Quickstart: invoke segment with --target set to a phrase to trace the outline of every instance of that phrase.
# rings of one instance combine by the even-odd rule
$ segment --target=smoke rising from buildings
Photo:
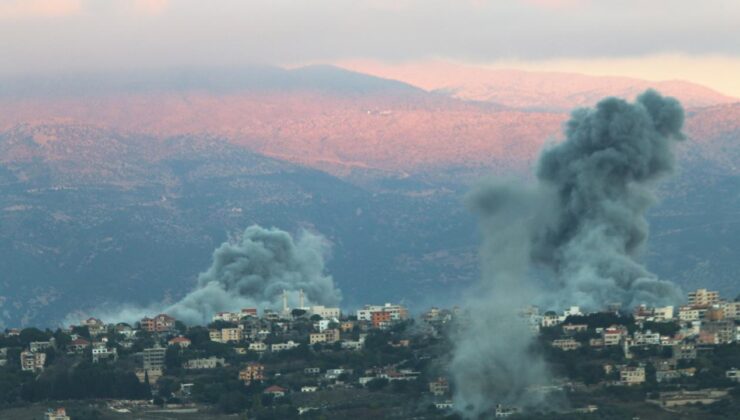
[[[107,321],[122,321],[133,322],[145,316],[163,312],[187,323],[204,325],[210,321],[213,314],[222,311],[236,311],[246,307],[279,309],[282,305],[283,290],[287,294],[291,305],[298,306],[300,290],[304,293],[305,304],[338,305],[341,300],[341,292],[335,287],[332,277],[324,273],[324,257],[329,248],[323,237],[304,231],[294,238],[287,232],[274,228],[268,229],[255,225],[247,228],[238,238],[224,243],[214,250],[211,267],[199,275],[196,287],[176,303],[169,305],[158,304],[147,307],[128,306],[111,310],[98,310],[93,313]]]
[[[657,305],[672,304],[680,301],[681,293],[677,286],[650,273],[638,260],[649,234],[645,213],[655,201],[653,190],[656,181],[672,173],[674,166],[673,145],[684,138],[681,130],[684,118],[682,107],[675,99],[663,97],[655,91],[647,91],[631,103],[615,98],[604,99],[593,109],[575,110],[565,128],[566,140],[547,149],[540,155],[535,185],[523,186],[512,183],[489,183],[470,195],[469,204],[480,217],[484,240],[481,252],[483,278],[468,306],[472,323],[459,336],[451,366],[457,388],[456,401],[466,415],[474,416],[484,413],[497,403],[524,405],[538,403],[530,387],[547,379],[547,371],[542,360],[530,354],[531,337],[517,312],[532,302],[550,308],[578,305],[590,309],[599,309],[609,303],[620,303],[627,307],[643,303]],[[546,277],[537,286],[531,279],[533,269]]]

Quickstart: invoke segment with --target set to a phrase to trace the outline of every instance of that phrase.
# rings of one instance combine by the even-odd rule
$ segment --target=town
[[[94,418],[124,418],[128,414],[167,413],[172,418],[213,418],[241,412],[250,418],[455,418],[454,380],[445,363],[454,346],[455,329],[464,327],[468,316],[462,308],[431,308],[415,318],[400,304],[367,305],[347,315],[335,307],[299,305],[291,309],[284,294],[282,309],[258,311],[257,307],[213,314],[208,326],[188,326],[166,314],[151,314],[132,325],[125,323],[108,324],[93,317],[67,328],[43,331],[35,328],[7,329],[0,337],[0,408],[9,414],[43,409],[45,419]],[[533,307],[521,308],[522,333],[535,335],[533,350],[543,355],[553,373],[551,380],[532,392],[547,392],[551,407],[531,414],[517,407],[498,405],[490,417],[533,418],[669,418],[682,413],[714,418],[732,418],[740,409],[740,301],[723,299],[717,292],[701,289],[688,293],[686,305],[675,307],[638,307],[625,313],[616,306],[588,313],[575,306],[558,313]]]

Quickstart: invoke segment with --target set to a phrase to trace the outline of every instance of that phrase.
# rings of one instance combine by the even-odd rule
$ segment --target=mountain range
[[[678,97],[687,106],[687,141],[679,148],[680,175],[659,187],[662,202],[650,215],[653,232],[646,259],[653,271],[686,287],[706,286],[735,294],[740,263],[735,256],[740,232],[740,146],[740,102],[700,86],[684,82],[652,83],[638,80],[563,74],[477,71],[489,76],[474,78],[463,72],[444,77],[418,70],[416,78],[367,68],[370,75],[332,66],[313,66],[290,70],[268,66],[226,71],[218,69],[22,78],[0,83],[0,265],[0,325],[55,324],[71,313],[81,316],[98,306],[177,299],[192,286],[198,273],[206,269],[213,248],[252,223],[321,232],[332,244],[329,269],[343,292],[346,307],[372,302],[401,301],[415,308],[452,302],[477,275],[477,236],[474,218],[464,209],[464,196],[474,182],[488,174],[526,178],[541,148],[561,138],[560,129],[572,107],[590,105],[607,94],[628,97],[651,86]]]

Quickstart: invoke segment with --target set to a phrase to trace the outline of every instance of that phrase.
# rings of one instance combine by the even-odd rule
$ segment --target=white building
[[[340,309],[335,307],[327,307],[319,305],[315,306],[311,306],[308,311],[313,315],[318,315],[326,319],[330,319],[339,318],[341,314]]]
[[[194,369],[192,370],[201,369],[214,369],[220,366],[225,366],[225,359],[212,356],[213,357],[193,359],[186,362],[185,367],[187,369]]]
[[[294,342],[295,341],[290,340],[290,341],[283,343],[276,343],[271,345],[271,351],[274,352],[278,352],[286,350],[292,349],[299,346],[299,344]]]

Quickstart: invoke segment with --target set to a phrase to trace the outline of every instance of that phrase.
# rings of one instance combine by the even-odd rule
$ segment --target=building
[[[172,317],[165,314],[160,314],[152,318],[144,317],[140,322],[141,328],[146,331],[152,333],[159,333],[168,332],[174,329],[175,324],[176,320]]]
[[[302,387],[301,388],[301,392],[304,393],[313,393],[317,391],[319,387],[315,386],[304,386]]]
[[[559,349],[563,351],[571,351],[576,350],[581,347],[581,344],[573,338],[568,338],[564,339],[557,339],[552,341],[551,345],[554,347]]]
[[[21,370],[26,371],[38,372],[43,371],[46,359],[46,354],[42,352],[23,351],[20,355]]]
[[[231,323],[238,323],[242,317],[242,313],[224,312],[219,312],[212,316],[212,322],[221,321]]]
[[[142,353],[143,357],[143,367],[145,370],[160,369],[164,366],[164,362],[166,349],[158,346],[156,347],[144,349]]]
[[[143,383],[148,380],[149,385],[155,385],[158,380],[163,374],[162,368],[153,368],[151,369],[136,369],[135,374],[140,382]]]
[[[690,391],[685,390],[666,392],[661,392],[657,400],[647,400],[666,408],[691,404],[696,404],[707,405],[712,404],[727,396],[727,390],[705,389],[704,390]]]
[[[637,346],[661,345],[661,337],[659,333],[654,333],[649,330],[644,332],[638,331],[634,331],[632,345]]]
[[[288,341],[283,343],[278,343],[272,344],[270,348],[272,352],[278,352],[286,350],[292,349],[299,346],[299,344],[291,340]]]
[[[54,343],[52,338],[52,341],[34,342],[30,342],[29,345],[29,350],[32,352],[40,352],[48,348],[54,347]]]
[[[691,306],[680,306],[678,317],[680,321],[687,322],[698,321],[702,317],[705,310]]]
[[[168,341],[168,345],[173,346],[178,346],[181,348],[186,348],[190,346],[191,342],[191,340],[185,337],[180,336],[172,338]]]
[[[68,346],[67,345],[68,351],[75,353],[79,353],[83,352],[86,348],[90,346],[91,343],[89,341],[82,338],[78,338],[76,339],[71,341],[71,342]]]
[[[70,417],[66,413],[66,408],[58,408],[56,409],[48,409],[44,415],[44,420],[70,420]]]
[[[677,345],[673,347],[673,358],[677,360],[692,360],[696,359],[697,355],[697,351],[695,345],[691,343],[683,343]]]
[[[334,343],[340,340],[340,333],[338,329],[329,329],[322,332],[316,333],[311,333],[309,336],[309,344],[312,345],[318,343]]]
[[[327,307],[319,305],[315,306],[311,306],[308,311],[313,315],[318,315],[326,319],[330,319],[339,318],[341,314],[340,309],[335,307]]]
[[[222,343],[239,342],[243,340],[243,330],[239,328],[223,328],[219,330],[209,330],[209,340]]]
[[[185,365],[186,369],[196,370],[203,369],[214,369],[221,366],[225,366],[225,359],[213,356],[206,358],[200,358],[188,360]]]
[[[605,328],[602,332],[602,337],[604,346],[615,346],[620,344],[623,336],[627,335],[627,330],[622,326],[611,326],[613,327]]]
[[[719,292],[715,291],[710,291],[706,289],[698,289],[688,293],[688,302],[689,306],[704,306],[702,307],[718,304],[720,300]]]
[[[284,397],[287,392],[287,389],[281,387],[276,385],[273,385],[264,390],[263,394],[271,395],[275,398],[279,398]]]
[[[727,378],[735,382],[739,382],[740,384],[740,369],[734,368],[731,369],[726,371],[725,376]]]
[[[588,325],[584,324],[566,324],[562,325],[563,334],[571,335],[583,332],[586,332],[588,329]]]
[[[357,319],[360,321],[372,321],[372,312],[385,312],[390,314],[390,320],[395,322],[404,320],[408,318],[408,312],[406,308],[400,305],[395,305],[390,303],[386,303],[382,306],[374,305],[366,305],[364,308],[357,311]]]
[[[371,323],[374,328],[386,328],[391,325],[392,320],[390,312],[380,311],[371,312]]]
[[[624,385],[638,385],[644,383],[646,379],[645,374],[645,370],[643,366],[633,367],[627,366],[622,368],[619,372],[620,376],[620,382]]]
[[[674,314],[674,306],[666,306],[664,307],[657,307],[653,309],[653,321],[668,321],[673,320]]]
[[[446,378],[440,377],[434,381],[430,381],[428,385],[429,389],[429,392],[436,396],[441,396],[446,395],[449,391],[449,383]]]
[[[254,381],[263,381],[265,378],[264,367],[265,366],[259,363],[253,362],[247,364],[244,369],[239,371],[239,380],[243,381],[247,385]]]
[[[706,334],[714,336],[713,342],[709,342],[708,344],[728,344],[734,342],[735,336],[735,325],[734,320],[720,320],[716,321],[704,322],[701,327],[700,336]]]
[[[96,336],[101,334],[105,332],[105,324],[99,319],[91,317],[81,322],[81,326],[86,327],[88,330],[91,336]]]
[[[100,360],[107,359],[111,359],[115,361],[117,358],[117,349],[113,348],[109,349],[104,343],[97,343],[92,349],[92,362],[97,364]]]
[[[267,345],[263,342],[251,342],[248,347],[249,351],[259,352],[259,353],[267,351]]]

